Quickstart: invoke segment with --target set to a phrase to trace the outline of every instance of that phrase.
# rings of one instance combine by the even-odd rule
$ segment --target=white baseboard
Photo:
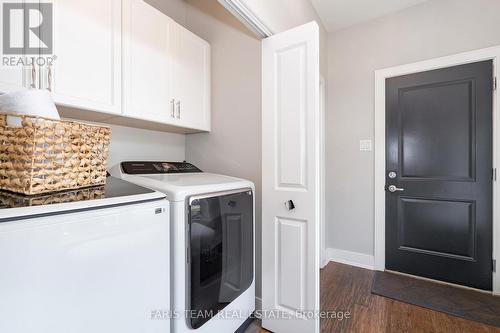
[[[326,248],[326,259],[336,262],[358,267],[367,269],[374,270],[374,256],[361,253],[354,252],[332,248]]]

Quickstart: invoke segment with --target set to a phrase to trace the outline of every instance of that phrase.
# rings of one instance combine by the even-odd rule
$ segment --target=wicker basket
[[[91,125],[75,122],[54,120],[38,117],[0,114],[0,189],[30,195],[105,184],[110,133],[109,127]],[[8,126],[6,117],[16,117],[21,119],[21,126]]]

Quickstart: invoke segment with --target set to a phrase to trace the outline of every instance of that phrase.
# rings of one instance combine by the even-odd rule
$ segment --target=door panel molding
[[[275,55],[276,67],[276,83],[274,87],[275,91],[276,101],[276,150],[279,154],[276,163],[276,187],[282,190],[302,190],[307,191],[307,120],[306,116],[307,108],[307,101],[303,97],[307,92],[307,65],[306,61],[307,51],[307,43],[301,43],[278,51]]]
[[[476,181],[476,138],[475,134],[476,112],[476,80],[472,78],[464,80],[455,80],[400,88],[398,92],[398,102],[405,110],[399,118],[400,135],[399,150],[399,163],[401,167],[399,171],[401,180],[418,180],[467,181],[472,182]],[[458,109],[448,110],[448,113],[452,113],[455,118],[461,117],[463,122],[469,122],[473,125],[459,137],[451,137],[446,140],[447,147],[439,150],[440,154],[447,151],[451,151],[454,149],[446,149],[457,145],[468,144],[467,159],[468,163],[464,163],[460,174],[453,174],[452,170],[427,170],[427,174],[422,170],[406,170],[405,166],[407,157],[411,160],[420,159],[418,152],[414,151],[408,155],[405,149],[405,141],[404,131],[411,131],[416,129],[411,126],[415,123],[415,119],[419,119],[422,108],[413,111],[410,107],[407,111],[405,106],[412,103],[419,98],[418,93],[426,90],[435,89],[440,88],[444,90],[435,92],[442,96],[447,96],[454,95],[474,102],[469,104],[465,114],[460,114]],[[427,142],[424,142],[424,150],[420,153],[427,153],[435,147],[435,143],[430,134]],[[457,161],[454,165],[454,170],[459,165],[461,161]],[[433,163],[429,163],[428,167],[432,168]],[[443,134],[447,135],[451,131],[447,131]],[[452,171],[447,176],[446,171]],[[421,134],[420,139],[426,136]],[[459,90],[452,90],[452,87]],[[412,93],[417,96],[411,96]],[[435,117],[436,113],[431,115]],[[436,127],[434,133],[437,133]]]
[[[385,270],[385,198],[386,142],[386,127],[385,123],[386,117],[386,79],[394,77],[467,64],[489,60],[493,61],[493,75],[498,78],[500,74],[500,46],[496,46],[457,54],[379,70],[375,71],[375,108],[374,112],[375,128],[374,146],[375,150],[374,187],[374,245],[375,269],[381,271]],[[494,180],[493,185],[493,259],[500,261],[500,180]],[[493,168],[498,168],[500,164],[500,112],[498,90],[493,92]],[[493,293],[500,295],[500,272],[493,274]]]
[[[431,255],[470,261],[474,261],[476,257],[476,216],[475,218],[476,202],[472,200],[424,198],[409,196],[400,196],[398,202],[398,248],[402,250],[413,252],[424,253]],[[426,224],[418,221],[406,221],[405,216],[405,209],[409,209],[425,211],[424,205],[432,205],[435,209],[438,206],[455,206],[453,210],[455,214],[452,218],[455,222],[452,229],[448,228],[438,228],[442,230],[433,230],[432,234],[438,238],[443,240],[444,244],[437,246],[430,240],[419,241],[419,239],[412,239],[411,236],[417,234],[422,231],[422,227],[427,229],[432,227],[431,223]],[[454,236],[455,234],[462,242],[463,249],[457,248],[457,244],[454,246],[446,241]],[[451,247],[455,247],[454,253],[444,251],[446,246]],[[457,230],[457,225],[461,222],[461,230]],[[466,230],[467,228],[467,239],[463,239]],[[411,207],[412,203],[414,207]]]
[[[293,315],[294,311],[303,311],[307,310],[305,307],[306,291],[307,287],[306,282],[306,259],[307,250],[306,246],[307,238],[307,220],[276,216],[275,250],[277,259],[275,263],[275,273],[278,280],[276,291],[276,304],[282,311],[289,312]],[[293,293],[289,290],[298,290],[298,293]]]

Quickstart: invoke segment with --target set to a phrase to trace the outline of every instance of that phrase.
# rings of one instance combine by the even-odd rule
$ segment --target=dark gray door
[[[492,117],[493,67],[492,60],[387,79],[386,84],[386,269],[454,283],[486,290],[492,290]]]

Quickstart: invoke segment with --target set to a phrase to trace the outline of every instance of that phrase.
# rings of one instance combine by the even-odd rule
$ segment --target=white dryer
[[[254,216],[255,199],[254,194],[255,188],[252,182],[237,178],[203,172],[193,165],[185,162],[123,162],[111,170],[112,175],[136,184],[165,193],[170,203],[172,269],[173,273],[172,294],[172,332],[177,333],[191,332],[208,333],[231,333],[239,329],[255,309]]]

